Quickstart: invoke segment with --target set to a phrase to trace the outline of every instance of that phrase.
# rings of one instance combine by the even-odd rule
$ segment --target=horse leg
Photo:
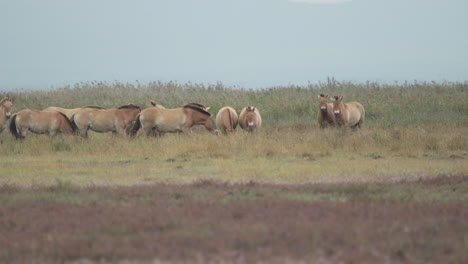
[[[84,127],[86,128],[83,128],[79,130],[80,132],[80,136],[85,139],[88,139],[88,127]]]
[[[50,139],[51,138],[52,138],[56,136],[57,134],[57,130],[50,130],[48,134]]]
[[[146,127],[144,128],[143,129],[144,136],[145,134],[147,137],[154,136],[155,134],[155,128],[148,127]]]
[[[116,131],[113,131],[113,135],[118,136],[122,135],[123,136],[127,135],[126,131],[126,127],[124,126],[118,126],[116,129]]]

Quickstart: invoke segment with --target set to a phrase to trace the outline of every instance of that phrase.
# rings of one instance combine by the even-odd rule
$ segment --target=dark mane
[[[186,105],[182,108],[186,108],[194,110],[206,115],[210,116],[212,115],[208,112],[198,107],[194,106],[190,104]]]
[[[201,108],[206,109],[206,107],[204,105],[196,103],[191,103],[187,104],[183,107],[188,106],[195,106]]]
[[[65,119],[68,124],[72,129],[73,133],[74,132],[76,131],[76,127],[66,115],[60,112],[56,111],[58,113]]]
[[[87,108],[102,109],[107,109],[107,108],[99,106],[89,105],[88,106],[84,106],[81,108]]]
[[[140,109],[140,107],[136,105],[130,104],[126,105],[124,105],[117,108],[118,109]]]

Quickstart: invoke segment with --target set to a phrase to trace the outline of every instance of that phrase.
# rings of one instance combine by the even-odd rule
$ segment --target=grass
[[[466,147],[468,139],[468,130],[465,126],[451,125],[447,133],[447,125],[434,125],[412,127],[394,127],[390,129],[370,126],[358,132],[333,130],[321,130],[313,127],[266,129],[255,135],[248,135],[239,131],[236,135],[216,137],[202,130],[191,135],[168,135],[159,139],[139,137],[133,140],[122,138],[116,138],[109,134],[91,134],[89,141],[74,137],[57,137],[51,140],[45,136],[29,136],[22,142],[18,142],[7,136],[3,142],[0,163],[0,183],[30,185],[40,184],[49,185],[54,183],[56,179],[80,185],[124,185],[191,182],[204,179],[238,182],[252,181],[279,183],[330,182],[359,182],[392,181],[396,179],[415,178],[440,174],[466,173],[468,169],[468,151]]]
[[[453,123],[466,125],[468,112],[468,83],[435,83],[419,82],[388,85],[375,83],[358,84],[347,82],[339,82],[330,78],[326,83],[310,84],[306,86],[285,86],[256,90],[226,87],[219,83],[215,85],[208,85],[188,83],[180,84],[173,82],[151,82],[147,84],[112,83],[98,82],[86,82],[46,91],[18,91],[8,92],[9,97],[13,98],[14,107],[17,111],[25,108],[36,109],[43,109],[49,106],[59,106],[67,108],[73,108],[85,105],[98,105],[111,108],[132,102],[147,107],[150,99],[171,108],[179,107],[190,102],[198,102],[212,107],[211,113],[215,113],[222,107],[226,105],[234,107],[238,112],[248,104],[254,105],[259,109],[266,126],[290,126],[315,124],[318,102],[317,96],[322,93],[332,95],[343,95],[345,101],[357,101],[363,104],[366,110],[366,124],[375,124],[385,126],[392,126],[396,124],[409,125],[424,123]],[[0,96],[8,94],[0,90]]]
[[[164,83],[132,84],[92,82],[45,91],[14,91],[7,94],[13,98],[15,112],[24,108],[41,109],[54,105],[71,108],[87,105],[114,107],[132,102],[146,107],[151,99],[168,107],[178,107],[191,101],[211,106],[213,113],[228,104],[238,110],[249,104],[255,105],[261,111],[264,127],[252,136],[239,131],[233,135],[216,137],[199,128],[189,135],[168,135],[158,139],[138,136],[134,139],[91,133],[88,140],[60,135],[54,138],[29,134],[24,141],[16,141],[8,132],[1,135],[0,156],[0,263],[205,263],[209,262],[232,263],[274,262],[284,263],[466,263],[468,259],[467,212],[468,186],[468,83],[408,83],[388,85],[374,83],[354,84],[330,79],[325,83],[254,90],[225,87],[219,83],[215,85]],[[316,120],[319,93],[343,95],[346,101],[360,101],[366,109],[366,120],[361,130],[319,129]]]
[[[49,187],[26,188],[10,185],[0,186],[0,213],[3,217],[0,223],[0,261],[7,263],[30,263],[34,261],[42,263],[113,263],[126,260],[131,263],[183,263],[230,262],[242,263],[265,262],[296,263],[310,262],[378,263],[389,261],[396,263],[464,263],[468,259],[466,242],[468,179],[466,175],[441,175],[437,177],[395,183],[325,184],[279,185],[250,182],[237,184],[204,180],[189,184],[159,184],[147,186],[121,187],[79,187],[60,181]]]

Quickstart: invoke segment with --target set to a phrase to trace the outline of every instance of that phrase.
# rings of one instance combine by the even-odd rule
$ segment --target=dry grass
[[[468,127],[454,125],[450,126],[433,124],[410,127],[404,126],[388,128],[369,126],[357,132],[332,129],[321,130],[316,127],[268,128],[255,135],[248,135],[241,132],[231,136],[214,136],[202,130],[190,135],[168,135],[159,139],[155,138],[138,137],[133,140],[113,137],[109,134],[91,134],[89,141],[74,137],[58,137],[52,140],[47,137],[32,135],[21,143],[7,137],[2,145],[0,165],[0,183],[12,183],[26,185],[43,184],[47,185],[52,184],[58,179],[81,185],[124,185],[147,184],[162,182],[192,182],[201,179],[229,180],[235,182],[252,181],[282,183],[327,182],[355,182],[390,181],[403,178],[414,178],[444,174],[466,173],[468,169]]]

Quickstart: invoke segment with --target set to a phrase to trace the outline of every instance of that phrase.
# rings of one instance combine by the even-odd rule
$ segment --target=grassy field
[[[11,186],[0,187],[0,247],[0,262],[5,263],[376,263],[464,263],[468,260],[468,208],[466,204],[468,196],[468,175],[441,175],[434,178],[396,183],[324,184],[279,185],[250,183],[235,184],[200,181],[189,185],[165,184],[131,187],[77,187],[61,182],[49,187],[24,188]]]
[[[407,83],[391,85],[342,83],[330,78],[326,83],[250,90],[211,85],[166,83],[132,84],[91,82],[45,91],[26,91],[0,92],[0,98],[7,94],[13,99],[15,111],[59,106],[71,108],[87,105],[115,107],[132,102],[148,108],[150,98],[168,107],[179,107],[186,103],[196,102],[211,106],[214,114],[223,106],[229,105],[238,110],[250,103],[261,111],[264,127],[252,136],[239,131],[231,136],[213,136],[200,127],[189,135],[167,135],[161,138],[137,137],[133,139],[90,132],[89,139],[59,136],[52,138],[31,134],[23,141],[17,141],[6,131],[0,136],[0,263],[116,263],[205,262],[249,263],[262,261],[328,263],[466,263],[468,259],[467,209],[468,175],[468,83]],[[344,96],[344,101],[360,101],[366,109],[366,119],[363,128],[357,131],[334,129],[319,129],[316,120],[319,93]]]

